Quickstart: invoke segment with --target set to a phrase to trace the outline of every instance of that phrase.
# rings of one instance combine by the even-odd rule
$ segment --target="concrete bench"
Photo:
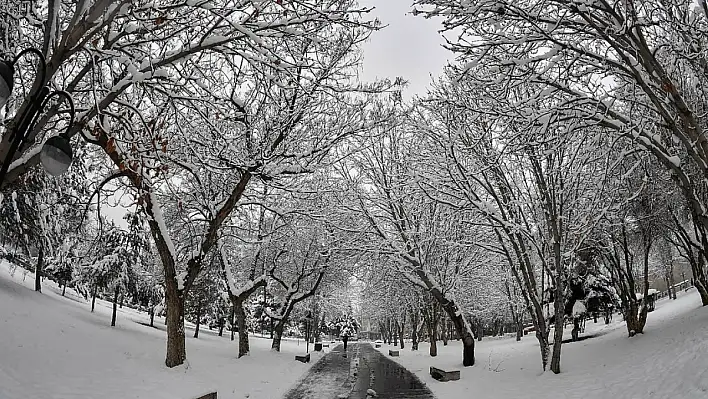
[[[204,395],[197,398],[195,399],[217,399],[217,392],[213,392]]]
[[[325,348],[329,348],[330,346],[330,344],[323,344],[322,346]]]
[[[399,355],[399,351],[397,350],[389,350],[389,356],[396,357],[400,356]]]
[[[447,371],[430,366],[430,375],[435,379],[442,382],[452,381],[460,379],[460,370]]]
[[[310,354],[306,354],[308,355],[297,355],[295,356],[295,360],[305,363],[309,363],[310,361]]]

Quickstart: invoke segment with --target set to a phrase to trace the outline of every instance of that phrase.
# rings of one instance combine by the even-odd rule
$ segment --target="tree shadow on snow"
[[[565,339],[561,342],[564,344],[579,342],[589,339],[595,338],[606,334],[608,332],[597,332],[597,333],[579,336],[577,340],[573,341],[572,338]]]

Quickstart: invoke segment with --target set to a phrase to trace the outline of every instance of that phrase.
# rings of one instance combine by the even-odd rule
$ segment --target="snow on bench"
[[[430,375],[435,379],[442,382],[452,381],[460,379],[460,370],[447,371],[431,366],[430,369]]]

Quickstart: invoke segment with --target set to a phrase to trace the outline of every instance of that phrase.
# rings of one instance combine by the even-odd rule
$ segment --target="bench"
[[[381,346],[381,344],[375,344],[375,348],[380,348]]]
[[[435,379],[442,382],[452,381],[460,379],[460,370],[447,371],[430,366],[430,375]]]
[[[295,356],[295,360],[305,363],[309,363],[310,361],[310,354],[306,354],[308,355],[297,355]]]
[[[399,351],[397,350],[389,350],[389,356],[396,357],[400,356],[399,355]]]
[[[217,392],[213,392],[204,395],[197,398],[195,399],[217,399]]]
[[[331,346],[328,344],[323,344],[322,346],[325,348],[329,348]]]

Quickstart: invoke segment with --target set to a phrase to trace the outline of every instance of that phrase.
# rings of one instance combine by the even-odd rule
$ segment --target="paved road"
[[[412,373],[388,358],[375,349],[368,343],[356,343],[348,345],[347,358],[343,357],[342,344],[335,348],[310,369],[308,373],[300,383],[286,394],[285,399],[332,399],[344,395],[350,399],[368,399],[367,393],[371,388],[376,392],[379,399],[433,399],[434,397],[428,388]]]
[[[311,368],[299,384],[286,393],[285,399],[330,399],[337,398],[339,394],[349,393],[350,378],[349,375],[352,350],[352,346],[348,346],[348,355],[345,359],[343,355],[343,345],[340,344],[323,357],[315,364]]]
[[[348,399],[367,399],[367,389],[373,389],[377,394],[379,399],[396,399],[400,398],[413,399],[433,399],[434,397],[430,390],[412,373],[387,357],[367,343],[361,343],[359,350],[359,369],[358,378]]]

